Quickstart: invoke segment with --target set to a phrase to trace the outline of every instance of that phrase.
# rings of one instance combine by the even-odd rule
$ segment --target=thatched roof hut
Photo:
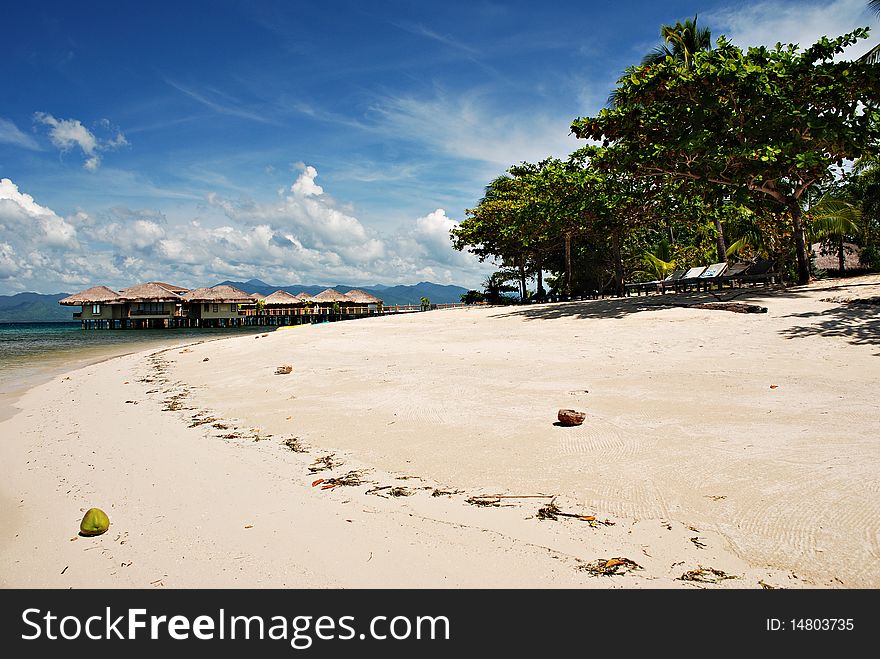
[[[59,304],[69,306],[73,306],[95,304],[123,304],[119,293],[103,285],[90,288],[59,300]]]
[[[839,268],[838,248],[835,246],[828,246],[821,243],[814,243],[811,247],[815,255],[815,264],[817,269],[837,272]],[[862,270],[868,267],[860,261],[860,249],[857,245],[850,243],[844,243],[844,248],[845,266],[846,270]]]
[[[314,301],[314,297],[304,291],[303,292],[297,293],[295,296],[303,302],[310,302]]]
[[[201,288],[195,289],[183,295],[182,299],[187,302],[195,302],[200,303],[204,302],[217,303],[246,304],[251,304],[255,303],[255,299],[249,294],[237,288],[227,285],[219,285],[209,288]]]
[[[354,289],[345,293],[345,297],[355,304],[381,304],[382,300],[367,292],[359,289]]]
[[[187,289],[158,282],[147,282],[149,283],[139,284],[125,289],[119,293],[118,297],[124,301],[129,302],[152,302],[179,301],[181,297],[178,292],[187,290]]]
[[[186,293],[189,289],[171,284],[166,283],[162,282],[150,282],[169,290],[174,293],[181,294]]]
[[[328,288],[310,299],[316,303],[332,303],[337,302],[341,303],[350,302],[352,301],[344,294],[331,288]]]
[[[259,293],[253,293],[249,296],[255,301],[261,301],[265,300],[267,296],[263,294]]]
[[[265,304],[268,306],[272,305],[281,306],[290,306],[303,304],[303,300],[294,295],[282,290],[278,290],[265,297]]]

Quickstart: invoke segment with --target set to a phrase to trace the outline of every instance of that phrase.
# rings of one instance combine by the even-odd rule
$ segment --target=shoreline
[[[5,436],[20,436],[1,448],[11,476],[0,488],[17,533],[0,547],[0,586],[99,587],[213,587],[656,587],[877,587],[875,513],[879,467],[869,440],[880,428],[868,393],[857,385],[877,376],[876,345],[853,336],[801,331],[812,316],[839,312],[820,297],[843,284],[774,292],[754,290],[739,299],[760,300],[772,310],[766,317],[678,308],[643,309],[649,299],[460,310],[276,332],[140,351],[77,370],[27,391],[22,414],[0,424]],[[98,538],[75,538],[80,508],[106,505],[111,531]],[[614,577],[594,577],[585,569],[593,560],[625,557],[643,568]],[[577,428],[552,427],[557,407],[587,410],[587,423]],[[680,581],[679,576],[702,565],[737,577],[715,583]],[[538,511],[553,499],[562,512],[596,517],[596,524],[572,518],[538,519]],[[316,479],[343,478],[354,469],[371,482],[322,490]],[[324,456],[344,464],[311,474],[309,468]],[[295,453],[282,443],[295,437],[308,452]],[[290,376],[273,375],[282,362],[295,366]],[[880,276],[866,283],[880,291]],[[566,344],[569,356],[553,350]]]

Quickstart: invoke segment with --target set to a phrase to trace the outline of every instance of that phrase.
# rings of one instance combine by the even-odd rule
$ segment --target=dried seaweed
[[[341,461],[335,461],[335,454],[327,454],[329,455],[322,456],[316,459],[309,468],[309,473],[318,473],[322,471],[335,469],[345,463]]]
[[[729,575],[723,571],[712,568],[704,568],[698,565],[698,569],[685,572],[676,580],[714,584],[724,580],[739,578],[734,575]]]
[[[501,507],[501,502],[500,498],[491,498],[485,497],[479,496],[481,497],[471,497],[466,500],[468,504],[480,507]]]
[[[190,428],[199,426],[215,422],[218,420],[214,417],[204,417],[206,418],[192,417],[193,422],[189,426]]]
[[[707,545],[702,542],[701,542],[698,536],[697,536],[690,538],[690,540],[698,549],[704,549]]]
[[[607,519],[601,520],[592,515],[588,515],[563,512],[555,503],[555,496],[549,504],[539,509],[536,515],[538,519],[545,520],[558,520],[559,517],[566,517],[588,522],[592,528],[596,528],[600,525],[613,526],[615,523]]]
[[[537,515],[538,519],[545,520],[557,520],[561,510],[552,500],[550,503],[538,510]]]
[[[303,453],[307,452],[308,450],[301,442],[300,438],[296,437],[286,439],[281,443],[290,450],[294,452]]]
[[[362,485],[366,482],[363,477],[367,470],[352,470],[342,476],[333,478],[323,479],[323,484],[321,489],[328,489],[339,486],[349,486],[349,487]]]
[[[642,567],[630,559],[621,557],[617,557],[609,559],[598,559],[586,564],[579,564],[576,569],[589,573],[593,576],[609,576],[622,575],[628,572],[644,569]]]
[[[433,497],[447,496],[451,496],[463,493],[459,490],[445,490],[434,488],[431,495]]]

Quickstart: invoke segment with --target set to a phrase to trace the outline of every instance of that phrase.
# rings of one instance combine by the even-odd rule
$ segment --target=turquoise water
[[[9,416],[11,403],[24,391],[61,373],[112,357],[160,346],[175,345],[244,334],[253,334],[268,331],[263,327],[225,328],[208,329],[196,328],[133,330],[81,330],[79,322],[69,323],[0,323],[0,419]]]

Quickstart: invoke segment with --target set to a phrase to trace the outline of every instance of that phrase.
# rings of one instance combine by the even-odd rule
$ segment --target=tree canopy
[[[796,46],[756,47],[744,51],[721,37],[715,49],[695,53],[689,69],[670,59],[629,69],[620,80],[616,96],[621,100],[615,107],[602,109],[597,116],[575,120],[571,129],[578,137],[599,140],[610,147],[597,154],[596,164],[635,176],[671,176],[745,189],[767,196],[785,207],[793,224],[797,249],[799,282],[806,282],[810,277],[799,201],[807,189],[830,178],[833,166],[841,166],[845,160],[876,153],[880,144],[880,72],[874,64],[833,60],[846,47],[868,36],[865,28],[835,39],[824,38],[801,52]]]

